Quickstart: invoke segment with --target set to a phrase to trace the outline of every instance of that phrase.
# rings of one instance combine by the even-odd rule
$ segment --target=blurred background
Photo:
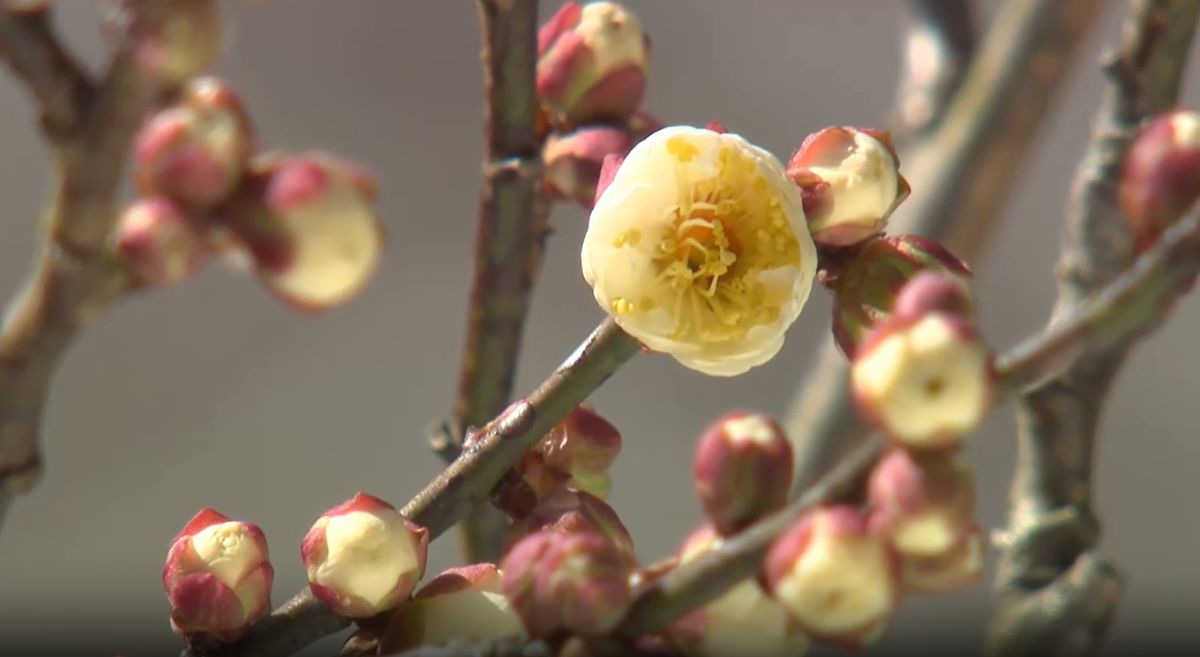
[[[58,374],[45,416],[45,481],[14,504],[0,536],[0,653],[29,655],[79,649],[79,654],[139,657],[176,652],[161,588],[161,563],[169,541],[193,512],[206,504],[265,528],[277,572],[276,603],[303,586],[298,541],[319,513],[362,489],[402,504],[442,467],[424,443],[424,427],[451,407],[462,342],[481,155],[479,39],[474,2],[290,0],[228,3],[228,53],[216,70],[242,92],[267,147],[330,149],[370,165],[382,183],[381,211],[391,235],[383,268],[362,297],[321,317],[300,317],[272,299],[252,281],[214,265],[195,280],[165,292],[133,298],[94,326],[75,346]],[[655,41],[647,108],[668,122],[703,125],[714,118],[785,159],[808,132],[831,123],[881,125],[893,101],[903,2],[870,0],[628,1]],[[1200,651],[1186,611],[1200,608],[1200,525],[1196,521],[1200,443],[1195,429],[1200,304],[1182,303],[1171,324],[1138,349],[1115,388],[1105,415],[1096,486],[1106,549],[1130,575],[1108,650],[1115,653],[1150,636],[1187,635]],[[593,401],[626,438],[611,500],[632,532],[645,561],[666,555],[701,518],[690,482],[691,445],[703,424],[735,406],[782,414],[828,327],[828,296],[817,292],[776,360],[737,379],[706,378],[662,357],[640,357],[610,380]],[[1041,327],[1053,300],[1052,271],[1067,188],[1102,89],[1096,56],[1113,37],[1126,3],[1112,2],[1102,28],[1092,36],[1014,189],[986,257],[974,262],[984,332],[1000,350]],[[5,299],[20,287],[35,250],[35,223],[49,191],[48,160],[29,102],[10,76],[0,78],[0,291]],[[557,206],[544,271],[536,291],[516,388],[527,392],[561,361],[602,317],[577,267],[585,214]],[[955,639],[963,654],[976,652],[990,610],[986,584],[948,599],[908,599],[874,654],[928,642],[930,635]],[[1001,525],[1014,456],[1012,408],[1003,406],[969,444],[985,524]],[[106,49],[98,26],[102,2],[63,0],[62,27],[83,58],[100,63]],[[431,573],[458,562],[456,539],[450,534],[432,546]],[[998,3],[981,2],[980,20]],[[1196,103],[1195,83],[1184,91]]]

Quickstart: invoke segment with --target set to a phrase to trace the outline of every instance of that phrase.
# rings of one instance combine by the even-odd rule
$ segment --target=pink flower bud
[[[784,432],[774,420],[764,415],[746,412],[734,412],[721,417],[706,428],[698,441],[693,462],[693,476],[697,493],[708,519],[720,533],[728,535],[739,531],[760,517],[783,506],[787,499],[792,479],[793,461],[792,448]]]
[[[514,545],[502,561],[502,589],[532,636],[543,637],[562,630],[589,636],[602,635],[611,630],[622,618],[631,599],[630,579],[634,569],[628,558],[610,541],[593,532],[574,532],[566,533],[544,530],[530,534]]]
[[[370,617],[392,608],[408,597],[424,572],[427,554],[428,531],[404,518],[393,506],[378,498],[358,492],[352,499],[328,511],[316,521],[303,540],[301,552],[311,589],[315,597],[337,614],[352,618]]]
[[[899,161],[886,131],[848,127],[828,127],[808,136],[788,163],[787,173],[800,188],[806,214],[814,241],[822,245],[838,247],[856,244],[883,231],[890,213],[909,195],[908,183],[899,172]]]
[[[548,139],[543,150],[546,186],[550,197],[573,200],[588,209],[592,207],[603,162],[608,155],[615,154],[623,157],[632,146],[632,139],[624,129],[610,126],[589,126],[564,135],[555,134]]]
[[[768,595],[756,580],[746,580],[735,586],[707,605],[681,618],[671,625],[666,632],[667,637],[690,657],[723,657],[730,655],[773,657],[777,655],[802,655],[807,649],[809,641],[781,605]],[[682,545],[679,563],[689,562],[719,546],[722,539],[710,526],[704,526],[690,535]]]
[[[413,599],[402,604],[390,618],[380,643],[380,654],[402,652],[423,645],[441,645],[453,639],[475,641],[523,636],[524,632],[522,622],[500,590],[502,574],[493,563],[481,563],[447,570],[432,579],[415,594]]]
[[[360,168],[319,152],[287,156],[271,155],[252,163],[252,175],[223,218],[230,230],[246,245],[253,257],[261,279],[269,290],[290,305],[302,311],[319,312],[349,300],[365,286],[377,268],[384,243],[384,230],[372,205],[373,187]]]
[[[846,356],[853,357],[855,350],[874,326],[891,315],[897,296],[907,283],[923,270],[944,274],[958,281],[965,287],[971,275],[965,264],[937,242],[912,235],[879,238],[868,242],[861,247],[851,260],[838,270],[831,284],[835,296],[833,314],[833,336]]]
[[[142,25],[134,25],[135,57],[142,70],[166,83],[178,84],[199,73],[211,64],[220,51],[223,28],[217,0],[169,0],[163,9],[165,18],[153,31]]]
[[[539,443],[537,448],[548,466],[570,475],[574,487],[600,497],[606,497],[608,485],[607,473],[619,454],[622,444],[620,432],[614,426],[593,410],[581,406],[576,408]]]
[[[1157,242],[1164,230],[1179,219],[1200,197],[1200,113],[1188,110],[1175,110],[1157,117],[1140,132],[1125,154],[1117,190],[1119,203],[1135,241],[1135,249],[1140,252]]]
[[[972,476],[966,464],[951,455],[938,453],[923,455],[896,448],[888,452],[872,469],[868,485],[868,495],[871,527],[885,536],[902,559],[940,557],[953,551],[965,538],[973,527],[974,496]]]
[[[270,593],[273,577],[265,537],[259,526],[232,520],[210,508],[205,508],[192,518],[172,542],[163,571],[163,585],[171,610],[172,628],[180,635],[202,637],[223,642],[233,641],[243,634],[250,624],[266,615],[270,609]]]
[[[181,281],[198,271],[206,259],[207,251],[203,238],[194,228],[178,206],[163,197],[143,198],[123,210],[113,231],[114,247],[130,274],[134,285],[146,289],[159,288]]]
[[[575,125],[602,120],[621,122],[632,115],[639,106],[645,91],[648,56],[647,41],[635,16],[622,6],[612,2],[598,1],[583,5],[568,1],[539,31],[539,56],[536,82],[538,97],[559,120]]]
[[[544,500],[526,517],[515,522],[511,530],[515,540],[526,534],[544,530],[566,533],[587,532],[598,534],[611,542],[632,562],[636,561],[634,545],[631,535],[613,508],[600,498],[586,492],[564,488],[560,488]]]
[[[972,300],[963,280],[948,274],[930,271],[921,271],[902,287],[894,303],[892,316],[900,320],[913,320],[932,312],[941,312],[966,318],[970,317],[973,311]]]
[[[984,557],[987,545],[986,537],[981,527],[976,524],[971,526],[952,549],[940,555],[929,557],[910,556],[901,560],[901,579],[906,592],[917,594],[940,594],[953,593],[975,584],[982,578]]]
[[[957,446],[964,436],[983,422],[991,408],[996,381],[991,353],[972,325],[959,316],[940,312],[932,312],[916,318],[895,318],[877,327],[855,355],[851,372],[852,390],[859,410],[880,430],[908,449],[935,449]]]
[[[868,644],[881,636],[899,599],[898,573],[895,558],[882,539],[868,530],[867,522],[854,508],[846,506],[828,506],[816,509],[804,515],[774,543],[767,557],[764,575],[770,592],[810,636],[816,639],[856,647]]]
[[[213,207],[229,197],[243,173],[254,148],[254,140],[249,119],[236,95],[216,79],[204,78],[192,82],[186,89],[181,103],[154,114],[143,126],[136,139],[134,158],[134,175],[139,191],[144,194],[162,194],[187,205],[205,208]]]

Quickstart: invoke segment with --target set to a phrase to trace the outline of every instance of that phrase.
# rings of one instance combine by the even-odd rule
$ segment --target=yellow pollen
[[[641,231],[637,229],[630,229],[617,235],[613,242],[613,248],[621,248],[625,246],[631,246],[636,247],[640,241],[641,237]]]
[[[667,151],[672,154],[679,163],[685,163],[689,162],[697,156],[699,152],[696,146],[691,143],[681,136],[675,136],[667,140]]]

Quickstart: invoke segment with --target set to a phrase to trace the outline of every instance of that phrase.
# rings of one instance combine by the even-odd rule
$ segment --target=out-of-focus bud
[[[925,455],[894,447],[872,469],[868,485],[868,495],[871,527],[885,536],[902,559],[939,557],[954,551],[972,530],[974,502],[973,482],[968,466],[953,455],[937,453]]]
[[[631,115],[626,123],[626,127],[634,142],[640,141],[654,132],[665,127],[665,123],[653,115],[643,110],[638,110]]]
[[[607,496],[609,485],[608,472],[620,452],[622,442],[620,433],[614,426],[593,410],[582,406],[576,408],[539,443],[538,448],[548,466],[570,475],[574,487],[600,497]]]
[[[620,122],[631,116],[640,104],[645,91],[648,56],[647,41],[635,16],[622,6],[612,2],[598,1],[581,6],[574,2],[567,2],[539,31],[536,84],[538,97],[558,118],[572,124],[581,124],[601,120]]]
[[[721,534],[727,535],[739,531],[760,517],[783,506],[787,499],[792,479],[793,453],[787,437],[777,422],[765,415],[747,412],[734,412],[721,417],[706,428],[698,441],[693,462],[693,475],[696,491],[708,519]]]
[[[309,312],[319,312],[349,300],[365,286],[379,265],[385,234],[372,203],[374,190],[360,168],[319,152],[294,155],[271,155],[255,161],[239,195],[230,204],[223,218],[227,226],[249,248],[265,286],[292,307]]]
[[[634,569],[630,561],[610,540],[592,532],[562,532],[544,530],[530,534],[514,545],[502,561],[502,590],[522,619],[527,631],[534,637],[545,637],[561,629],[587,636],[602,635],[611,630],[622,618],[631,599],[630,579]]]
[[[724,657],[728,655],[745,655],[755,657],[773,657],[780,655],[799,657],[807,651],[809,641],[784,609],[762,589],[758,582],[752,579],[740,583],[706,606],[681,618],[669,627],[665,635],[690,657]],[[686,539],[680,551],[679,563],[686,563],[721,545],[721,537],[707,524],[694,532]]]
[[[134,177],[140,193],[165,195],[184,204],[199,207],[213,207],[228,198],[244,172],[254,148],[253,132],[248,116],[236,95],[217,79],[201,78],[189,84],[180,103],[153,115],[143,126],[136,139],[134,161]]]
[[[828,127],[808,136],[788,164],[787,173],[801,189],[805,212],[815,243],[836,247],[854,245],[882,232],[891,213],[909,194],[909,185],[899,172],[899,161],[886,131],[848,127]]]
[[[409,601],[402,604],[391,617],[379,645],[381,655],[401,652],[423,645],[439,645],[451,640],[487,640],[521,636],[524,632],[522,622],[500,590],[502,574],[493,563],[482,563],[450,569],[429,580]]]
[[[930,312],[915,318],[893,318],[877,327],[855,355],[851,371],[852,390],[859,409],[876,427],[908,449],[935,449],[957,446],[964,436],[983,422],[991,408],[996,380],[991,353],[973,326],[960,316],[941,312]]]
[[[766,561],[765,575],[767,586],[774,597],[812,638],[849,646],[862,646],[872,642],[882,635],[899,598],[899,583],[895,556],[879,536],[869,531],[867,522],[854,508],[846,506],[829,506],[816,509],[804,515],[773,544]]]
[[[33,13],[46,10],[53,5],[53,0],[0,0],[0,10],[16,13]],[[3,50],[0,46],[0,55],[3,55]]]
[[[627,154],[633,142],[628,132],[622,128],[609,126],[588,126],[564,135],[554,134],[547,141],[543,151],[543,158],[545,165],[545,180],[548,193],[555,198],[570,199],[589,209],[593,206],[602,165],[606,157],[614,154],[622,157]]]
[[[113,236],[114,248],[129,272],[135,287],[149,289],[163,287],[182,280],[197,272],[207,257],[207,251],[204,240],[178,206],[161,196],[138,200],[123,210],[114,229]]]
[[[232,520],[210,508],[205,508],[192,518],[172,542],[163,571],[163,585],[171,610],[171,623],[176,633],[187,636],[200,636],[222,642],[233,641],[243,634],[249,625],[269,612],[273,575],[264,534],[257,525]]]
[[[1175,110],[1162,115],[1150,122],[1135,139],[1124,156],[1118,188],[1118,200],[1133,236],[1136,250],[1140,252],[1157,242],[1164,230],[1179,219],[1200,197],[1200,113],[1188,110]]]
[[[424,572],[427,554],[428,531],[404,518],[393,506],[376,497],[358,493],[350,500],[329,510],[316,521],[303,540],[301,551],[309,583],[314,596],[338,615],[353,618],[370,617],[392,608],[408,597]]]
[[[856,349],[872,328],[892,314],[896,298],[907,282],[924,270],[948,275],[961,282],[965,289],[971,275],[965,264],[937,242],[914,235],[884,237],[869,241],[838,271],[831,284],[835,296],[833,314],[833,334],[838,345],[848,357],[853,357]]]
[[[973,304],[969,293],[961,279],[951,275],[927,270],[917,273],[900,291],[896,297],[892,314],[894,318],[901,321],[918,319],[929,313],[939,312],[966,318],[970,317],[973,311]]]
[[[201,72],[213,62],[220,50],[223,29],[217,0],[169,0],[163,8],[163,20],[156,23],[153,28],[142,24],[133,24],[135,56],[143,71],[166,83],[177,84]]]
[[[901,562],[901,580],[906,592],[917,594],[938,594],[953,593],[977,583],[982,577],[987,540],[983,529],[977,524],[971,526],[952,549],[940,555],[929,557],[906,557]]]
[[[563,533],[592,532],[612,542],[632,563],[636,562],[634,545],[631,535],[611,506],[601,499],[589,493],[561,487],[542,502],[527,516],[515,522],[511,531],[514,540],[518,540],[525,534],[543,530],[548,530]]]

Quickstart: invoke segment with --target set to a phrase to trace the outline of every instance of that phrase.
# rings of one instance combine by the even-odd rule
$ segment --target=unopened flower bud
[[[828,127],[808,136],[787,165],[788,174],[801,190],[805,211],[814,240],[819,244],[836,247],[856,244],[883,231],[890,214],[909,193],[908,183],[899,172],[899,161],[887,133],[883,131],[848,127]]]
[[[1188,110],[1175,110],[1157,117],[1139,133],[1124,156],[1117,192],[1120,205],[1135,242],[1135,249],[1140,252],[1157,242],[1164,230],[1184,215],[1200,197],[1200,113]]]
[[[176,633],[187,636],[199,636],[222,642],[234,641],[252,624],[270,611],[270,591],[274,577],[264,534],[257,525],[232,520],[210,508],[205,508],[192,518],[172,542],[163,571],[163,585],[171,610],[171,624]]]
[[[609,540],[593,532],[560,532],[545,530],[530,534],[514,545],[502,561],[502,589],[532,636],[543,637],[562,630],[589,636],[602,635],[611,630],[622,618],[631,599],[630,579],[634,569],[628,558]]]
[[[833,336],[843,352],[850,358],[873,327],[891,315],[897,297],[906,284],[919,273],[926,271],[944,274],[960,282],[965,287],[971,275],[965,264],[937,242],[914,235],[882,237],[868,242],[861,247],[851,260],[838,270],[831,284],[834,295],[833,322]]]
[[[854,508],[846,506],[829,506],[818,508],[805,514],[773,544],[766,561],[765,576],[770,592],[810,636],[816,639],[852,646],[861,646],[872,642],[882,634],[898,601],[899,589],[895,557],[881,537],[869,531],[867,522]]]
[[[133,26],[135,54],[138,63],[145,72],[166,83],[177,84],[201,72],[212,63],[221,48],[222,24],[217,0],[169,0],[162,9],[164,18],[151,29],[138,23]]]
[[[144,194],[162,194],[185,204],[198,207],[212,207],[227,199],[243,174],[254,148],[254,140],[249,118],[237,97],[229,88],[213,78],[202,78],[189,84],[180,103],[150,116],[135,140],[134,175],[139,191]]]
[[[621,121],[632,115],[641,102],[645,91],[648,60],[647,41],[635,16],[619,4],[598,0],[582,5],[568,1],[539,31],[536,83],[538,98],[560,119],[572,124],[579,124],[601,120]]]
[[[984,531],[976,524],[969,527],[952,549],[936,556],[926,557],[909,556],[901,560],[901,579],[905,592],[917,594],[941,594],[952,593],[975,584],[982,578],[987,541]]]
[[[586,492],[564,488],[560,488],[534,508],[530,514],[514,523],[511,534],[517,539],[526,534],[543,530],[548,530],[563,533],[592,532],[610,541],[632,562],[636,561],[632,537],[614,509],[603,500]]]
[[[995,385],[991,353],[973,326],[959,316],[941,312],[932,312],[917,318],[894,318],[877,327],[855,355],[851,372],[853,394],[860,411],[880,430],[905,447],[911,449],[934,449],[955,446],[984,420],[991,408]]]
[[[733,534],[762,516],[783,506],[787,499],[792,479],[793,457],[791,445],[780,426],[771,418],[761,414],[745,412],[734,412],[721,417],[706,428],[698,441],[693,462],[693,475],[696,491],[708,519],[721,534]]]
[[[302,556],[313,595],[338,615],[353,618],[370,617],[392,608],[408,597],[424,572],[427,554],[428,531],[404,518],[392,505],[375,497],[359,493],[350,500],[326,512],[310,529],[302,542]]]
[[[548,466],[570,475],[574,487],[600,497],[606,497],[608,490],[608,471],[619,454],[622,443],[620,432],[614,426],[593,410],[581,406],[574,409],[539,443],[537,448]]]
[[[440,645],[454,639],[472,641],[518,637],[524,634],[522,622],[502,593],[500,587],[502,574],[493,563],[481,563],[447,570],[430,580],[414,594],[413,599],[402,604],[390,618],[379,645],[381,655],[402,652],[423,645]]]
[[[917,319],[931,312],[940,312],[966,318],[970,317],[973,311],[972,299],[962,279],[951,275],[926,270],[918,273],[897,294],[892,313],[893,317],[901,321]]]
[[[141,199],[124,209],[119,217],[113,233],[114,248],[129,272],[135,287],[149,289],[162,287],[183,280],[198,271],[206,258],[207,252],[203,237],[198,233],[180,208],[169,200],[161,197]]]
[[[973,525],[974,497],[972,476],[966,464],[949,454],[936,453],[925,455],[894,447],[873,468],[867,485],[871,527],[884,535],[902,559],[939,557],[951,553],[970,532]]]
[[[623,156],[627,154],[633,143],[629,133],[622,128],[609,126],[588,126],[564,135],[555,134],[548,139],[543,149],[546,188],[552,197],[572,200],[589,209],[593,206],[600,174],[605,157],[612,154]]]
[[[807,651],[809,641],[781,605],[766,593],[755,579],[750,579],[737,584],[715,600],[676,621],[666,632],[669,639],[691,657],[724,657],[728,655],[744,655],[756,657],[773,657],[780,655],[799,657]],[[682,545],[679,563],[689,562],[720,546],[721,539],[711,526],[704,526],[690,535]]]
[[[252,253],[261,279],[269,290],[297,309],[318,312],[349,300],[365,286],[378,266],[384,241],[384,231],[372,204],[373,191],[359,169],[321,152],[286,156],[269,156],[252,163],[253,178],[247,181],[241,194],[232,204],[224,221]]]

